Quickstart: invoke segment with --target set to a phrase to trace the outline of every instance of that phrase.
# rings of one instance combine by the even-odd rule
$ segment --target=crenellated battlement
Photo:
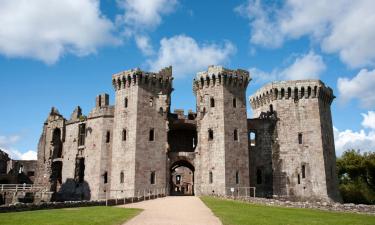
[[[172,79],[173,81],[172,72],[172,66],[161,69],[158,73],[152,72],[146,72],[139,69],[139,68],[123,71],[112,76],[112,83],[115,90],[116,91],[127,88],[131,86],[142,84],[141,85],[160,87],[158,88],[167,88],[171,87]]]
[[[287,81],[273,82],[266,85],[260,89],[253,95],[249,98],[251,106],[254,110],[262,106],[270,103],[277,100],[293,100],[296,102],[302,99],[307,99],[318,98],[324,102],[330,105],[335,97],[331,88],[325,85],[322,81],[318,80],[298,80],[294,81]]]
[[[234,70],[227,69],[221,66],[209,66],[207,71],[198,72],[193,82],[193,88],[194,92],[199,89],[212,86],[219,85],[224,85],[229,87],[242,88],[246,88],[251,79],[248,71],[240,69]]]

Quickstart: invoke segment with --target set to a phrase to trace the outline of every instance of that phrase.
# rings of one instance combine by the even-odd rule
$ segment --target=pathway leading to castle
[[[125,205],[120,207],[133,208],[139,208],[144,209],[144,211],[123,225],[219,225],[223,224],[220,221],[202,201],[198,197],[192,196],[185,196],[173,197],[169,196],[169,197],[162,198],[130,204]]]

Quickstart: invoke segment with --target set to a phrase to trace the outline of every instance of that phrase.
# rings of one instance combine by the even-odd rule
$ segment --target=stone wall
[[[133,196],[139,191],[146,189],[163,188],[167,186],[167,128],[168,130],[167,117],[170,106],[170,94],[172,90],[172,73],[171,68],[166,68],[156,73],[150,73],[137,70],[124,71],[113,76],[113,82],[116,92],[115,119],[114,131],[115,135],[114,139],[112,161],[112,189],[127,189],[128,195]],[[125,178],[124,182],[120,182],[119,175],[121,171],[125,174]],[[125,129],[128,136],[124,142],[122,134]]]
[[[321,81],[313,80],[278,82],[267,85],[256,92],[250,99],[251,105],[253,109],[255,117],[266,117],[273,115],[277,119],[274,144],[276,147],[273,152],[273,166],[274,170],[273,189],[275,195],[298,199],[321,199],[338,201],[340,199],[338,195],[335,166],[335,158],[333,140],[332,121],[330,120],[330,105],[333,99],[332,90],[324,85]]]
[[[272,157],[273,150],[274,133],[276,122],[275,120],[268,118],[264,118],[262,119],[258,118],[256,119],[248,119],[249,140],[249,152],[250,182],[250,186],[256,188],[256,196],[261,197],[272,197],[273,193],[273,178],[274,174],[273,171],[274,169]]]
[[[194,81],[194,91],[196,95],[197,105],[198,155],[196,161],[197,168],[196,185],[196,194],[200,195],[209,193],[224,194],[227,192],[229,187],[238,186],[249,186],[248,153],[247,125],[245,91],[249,80],[248,72],[240,70],[231,70],[225,69],[219,66],[210,66],[207,71],[199,73]]]

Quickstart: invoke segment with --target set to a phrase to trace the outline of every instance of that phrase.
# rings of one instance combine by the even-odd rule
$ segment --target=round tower
[[[111,190],[126,190],[124,193],[125,197],[131,197],[145,190],[152,190],[166,187],[166,157],[167,135],[167,117],[170,107],[170,96],[172,89],[172,68],[168,67],[156,73],[146,72],[136,69],[126,71],[113,75],[112,82],[116,92],[115,101],[115,108],[113,132],[112,162],[111,165]]]
[[[298,80],[296,81],[284,81],[271,83],[258,90],[255,94],[250,97],[250,103],[254,113],[254,117],[267,119],[271,114],[276,120],[276,124],[272,146],[273,182],[273,187],[274,195],[285,196],[289,198],[302,199],[310,199],[339,200],[338,185],[336,173],[336,161],[333,132],[332,120],[330,107],[334,98],[333,91],[320,80]]]
[[[193,82],[193,89],[196,96],[197,118],[198,143],[197,147],[198,151],[197,159],[196,194],[230,194],[232,188],[245,187],[249,187],[248,154],[247,120],[246,109],[246,99],[245,94],[247,86],[250,80],[248,72],[240,69],[234,70],[226,69],[220,66],[210,66],[207,71],[199,72]]]

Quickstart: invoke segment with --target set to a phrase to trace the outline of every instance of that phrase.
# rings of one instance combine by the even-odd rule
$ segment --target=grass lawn
[[[63,209],[42,210],[34,211],[20,212],[4,213],[0,213],[0,225],[119,225],[128,220],[136,215],[142,211],[139,209],[127,209],[123,208],[99,206],[97,207],[69,208]]]
[[[213,212],[220,219],[224,225],[270,224],[271,225],[303,225],[307,224],[312,225],[357,225],[375,225],[375,216],[362,215],[351,213],[344,213],[332,212],[309,209],[301,209],[291,208],[275,207],[252,204],[237,201],[227,200],[223,200],[210,197],[201,197],[202,200]]]

